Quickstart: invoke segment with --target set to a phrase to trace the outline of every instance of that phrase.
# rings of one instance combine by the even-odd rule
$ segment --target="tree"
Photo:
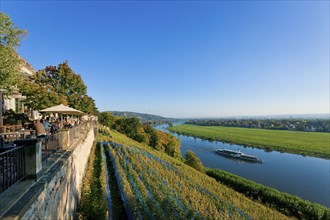
[[[108,126],[106,127],[112,128],[112,127],[114,123],[114,116],[112,116],[110,112],[102,112],[100,115],[99,122],[103,125]]]
[[[190,166],[196,169],[196,170],[203,171],[204,169],[202,164],[200,160],[195,154],[195,153],[190,150],[186,153],[185,158],[186,159],[185,163]]]
[[[80,105],[80,110],[86,113],[91,114],[95,114],[97,112],[97,108],[95,104],[95,100],[89,96],[88,95],[84,95],[82,99],[80,99],[81,101],[79,105]]]
[[[22,95],[26,96],[27,98],[25,101],[25,105],[30,108],[34,110],[38,110],[50,107],[54,105],[61,104],[61,103],[65,105],[67,104],[67,100],[65,96],[61,96],[56,93],[56,92],[48,90],[47,88],[28,80],[24,80],[19,84],[19,88]]]
[[[145,126],[144,124],[144,128],[145,134],[146,132],[149,136],[149,141],[148,145],[154,148],[158,145],[158,141],[159,139],[156,132],[154,128],[152,128],[150,124],[146,124]]]
[[[69,106],[87,113],[96,113],[97,109],[94,100],[86,94],[87,92],[87,88],[82,79],[80,75],[73,72],[69,65],[67,61],[63,63],[58,65],[58,67],[54,66],[48,66],[43,70],[38,71],[34,77],[33,81],[41,86],[51,92],[56,92],[60,97],[65,96],[68,102]]]
[[[173,157],[175,157],[175,153],[176,149],[175,146],[175,142],[171,139],[167,144],[165,147],[165,153]]]
[[[113,128],[118,131],[135,140],[141,143],[142,142],[143,142],[147,143],[147,139],[146,134],[144,131],[143,126],[139,119],[137,118],[125,118],[117,117],[116,116],[115,121],[113,124]]]
[[[0,89],[5,89],[7,94],[11,94],[13,92],[13,88],[17,83],[21,77],[20,72],[20,59],[16,52],[17,48],[20,44],[21,39],[25,36],[26,32],[25,30],[20,30],[17,26],[16,28],[10,20],[10,17],[5,14],[1,12],[0,15]]]

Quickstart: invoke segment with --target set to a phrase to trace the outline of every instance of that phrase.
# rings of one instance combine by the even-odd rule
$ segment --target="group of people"
[[[30,129],[34,129],[36,132],[36,136],[39,138],[47,138],[49,134],[55,133],[57,130],[56,125],[49,122],[49,118],[44,119],[46,120],[41,119],[39,120],[35,120],[34,122],[30,124],[28,128]]]
[[[40,138],[48,137],[48,135],[56,133],[59,129],[66,128],[70,128],[76,124],[79,124],[79,121],[75,121],[70,119],[64,120],[66,121],[61,121],[61,119],[55,120],[51,122],[50,121],[48,116],[47,118],[38,120],[36,120],[32,123],[30,124],[28,128],[36,130],[36,135],[39,139]]]

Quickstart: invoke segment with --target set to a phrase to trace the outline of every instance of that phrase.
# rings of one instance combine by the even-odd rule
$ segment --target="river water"
[[[203,139],[178,134],[168,131],[165,125],[155,126],[155,129],[161,130],[169,133],[181,140],[181,153],[183,157],[190,148],[200,159],[204,166],[211,168],[218,168],[267,186],[272,187],[281,191],[296,195],[304,199],[330,207],[330,160],[287,153],[283,153],[275,151],[267,152],[261,149],[246,147],[240,145],[230,144],[215,141],[201,140]],[[247,162],[226,157],[216,154],[214,150],[224,148],[234,150],[240,149],[243,153],[254,155],[263,160],[263,163],[257,163]]]

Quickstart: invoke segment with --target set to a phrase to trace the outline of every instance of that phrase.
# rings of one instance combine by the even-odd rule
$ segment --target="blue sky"
[[[210,117],[287,114],[329,113],[329,1],[323,1],[147,1],[14,1],[2,0],[0,4],[1,10],[10,16],[15,25],[28,31],[28,35],[22,42],[18,50],[19,54],[29,62],[38,70],[48,65],[56,65],[66,60],[75,72],[80,74],[88,87],[88,94],[94,98],[100,111],[111,110],[123,110],[141,112],[173,117]]]

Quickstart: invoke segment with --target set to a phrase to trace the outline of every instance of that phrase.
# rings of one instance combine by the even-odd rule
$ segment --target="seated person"
[[[44,125],[38,120],[34,122],[34,126],[36,130],[37,139],[38,138],[43,138],[48,137],[45,130]]]

